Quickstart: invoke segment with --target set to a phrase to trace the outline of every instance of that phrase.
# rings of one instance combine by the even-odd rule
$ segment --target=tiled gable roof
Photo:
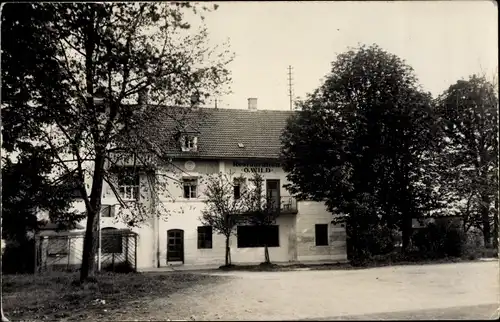
[[[167,150],[170,157],[177,158],[195,158],[216,159],[225,158],[252,159],[256,158],[263,159],[275,159],[279,157],[281,144],[280,137],[286,125],[287,119],[294,113],[290,111],[266,110],[249,110],[201,108],[196,111],[191,112],[189,117],[191,121],[188,126],[187,131],[197,131],[198,152],[182,152],[178,146],[172,146]],[[164,129],[175,127],[172,119],[164,118],[161,122]],[[243,147],[239,147],[239,143],[243,144]],[[164,133],[172,133],[170,130]]]

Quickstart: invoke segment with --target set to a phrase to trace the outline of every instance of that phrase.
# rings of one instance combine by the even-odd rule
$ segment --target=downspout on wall
[[[154,195],[152,199],[153,201],[152,205],[153,209],[153,225],[154,243],[153,241],[154,247],[154,251],[155,253],[153,257],[154,258],[153,263],[153,267],[155,267],[159,268],[160,266],[160,253],[159,246],[160,242],[159,237],[159,221],[158,208],[156,202],[155,196]],[[155,260],[156,261],[156,265],[154,264]]]

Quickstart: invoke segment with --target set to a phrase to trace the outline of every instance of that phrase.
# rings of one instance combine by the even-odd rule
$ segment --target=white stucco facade
[[[202,225],[199,219],[205,206],[204,183],[202,178],[219,172],[230,173],[234,177],[242,176],[250,179],[254,171],[259,171],[265,180],[279,180],[280,196],[285,197],[290,195],[283,186],[287,183],[286,174],[279,165],[272,162],[220,160],[177,160],[173,166],[160,167],[158,171],[172,178],[181,179],[186,176],[200,178],[197,189],[197,198],[187,199],[183,197],[183,189],[171,180],[164,192],[159,192],[160,207],[151,206],[151,217],[139,227],[131,228],[138,234],[137,259],[138,269],[144,269],[167,266],[171,264],[197,265],[216,264],[224,265],[225,251],[225,237],[214,231],[212,237],[212,248],[199,249],[197,241],[198,235],[197,228]],[[279,247],[269,247],[270,259],[275,262],[318,261],[347,261],[345,228],[332,224],[332,215],[321,202],[301,201],[296,203],[297,212],[279,215],[276,222],[279,227]],[[232,263],[259,263],[264,261],[264,247],[239,248],[237,242],[236,230],[230,241]],[[168,230],[182,230],[182,240],[183,261],[167,261]],[[328,245],[316,246],[315,239],[315,224],[328,224]],[[118,201],[109,187],[105,184],[103,191],[102,205],[115,205],[115,213],[118,213]],[[101,218],[101,227],[127,228],[127,225],[117,218]],[[140,202],[149,203],[147,197]],[[141,177],[141,183],[147,179]],[[261,167],[255,165],[268,165]],[[163,209],[168,211],[167,215]]]
[[[333,217],[322,203],[307,201],[296,201],[284,187],[288,183],[286,175],[278,161],[281,147],[280,136],[287,120],[294,113],[286,111],[256,110],[256,99],[251,99],[248,110],[226,109],[206,109],[202,115],[194,117],[205,121],[196,123],[197,127],[177,129],[179,137],[179,146],[173,146],[166,155],[174,160],[166,165],[159,164],[148,168],[148,174],[139,171],[139,177],[128,183],[120,183],[118,176],[110,177],[114,190],[104,181],[101,204],[113,207],[114,217],[101,216],[100,228],[128,228],[137,233],[137,250],[136,261],[138,269],[162,267],[172,264],[190,265],[225,264],[225,237],[212,229],[212,233],[204,233],[200,219],[206,201],[204,180],[207,176],[222,173],[250,179],[255,171],[261,174],[265,182],[264,190],[271,193],[280,206],[280,213],[275,224],[268,233],[272,239],[272,245],[269,249],[270,260],[276,262],[317,261],[346,261],[346,234],[343,226],[331,224]],[[246,238],[251,240],[254,235],[262,236],[262,230],[253,230],[246,227],[236,228],[230,242],[232,263],[260,263],[264,261],[264,242],[243,241],[246,228]],[[118,200],[115,193],[122,194],[121,200],[134,197],[143,208],[140,225],[130,225],[130,220],[134,220],[134,215],[124,217],[122,212],[130,212]],[[132,159],[112,159],[111,163],[118,168],[135,164]],[[189,189],[189,197],[185,198],[186,191],[182,184],[189,180],[195,183],[195,192]],[[210,246],[198,244],[201,235],[211,235]],[[73,207],[81,212],[85,211],[85,204],[78,200]],[[155,184],[156,192],[151,195],[151,174],[158,180]],[[164,119],[159,126],[176,128],[178,124],[170,124]],[[92,177],[86,177],[87,194],[92,184]],[[169,145],[169,141],[162,142],[162,133],[158,133],[158,144]],[[86,219],[78,224],[86,227]],[[92,164],[85,167],[92,173]],[[176,255],[172,251],[174,243]],[[239,228],[241,233],[237,236]]]

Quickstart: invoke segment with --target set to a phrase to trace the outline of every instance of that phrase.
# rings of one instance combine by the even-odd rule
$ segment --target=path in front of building
[[[474,262],[472,263],[452,263],[448,264],[399,266],[356,270],[341,270],[270,272],[224,272],[210,273],[229,277],[219,284],[210,287],[198,286],[150,303],[150,318],[156,320],[176,319],[193,320],[297,320],[317,319],[328,320],[348,319],[352,320],[385,319],[485,319],[498,317],[500,295],[498,262]]]

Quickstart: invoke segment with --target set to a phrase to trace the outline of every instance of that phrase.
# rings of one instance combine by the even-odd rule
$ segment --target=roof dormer
[[[198,150],[198,139],[200,132],[190,124],[186,125],[185,125],[183,129],[178,131],[177,136],[178,141],[182,152],[197,152]]]
[[[181,151],[184,152],[197,152],[197,141],[198,137],[196,135],[192,134],[187,134],[185,133],[180,136]]]

